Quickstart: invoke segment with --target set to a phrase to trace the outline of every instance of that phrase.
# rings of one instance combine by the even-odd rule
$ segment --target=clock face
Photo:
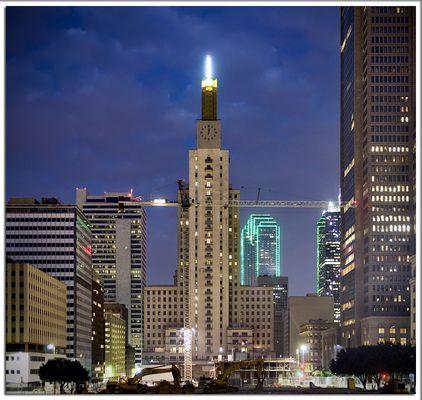
[[[200,131],[200,135],[202,139],[209,141],[214,140],[217,136],[218,132],[216,128],[213,125],[209,124],[204,124]]]

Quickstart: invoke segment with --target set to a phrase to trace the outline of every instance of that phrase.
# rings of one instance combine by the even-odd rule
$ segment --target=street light
[[[52,343],[51,343],[46,346],[48,351],[49,350],[51,351],[52,349],[52,353],[55,354],[55,345]]]

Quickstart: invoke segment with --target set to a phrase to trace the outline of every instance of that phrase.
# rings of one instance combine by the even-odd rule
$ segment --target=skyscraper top
[[[213,77],[212,64],[212,60],[210,55],[207,55],[205,59],[205,75],[201,83],[202,93],[202,113],[201,119],[205,121],[206,120],[217,120],[217,79]]]
[[[212,59],[210,55],[207,55],[205,59],[205,77],[206,79],[210,79],[213,77],[212,74]]]

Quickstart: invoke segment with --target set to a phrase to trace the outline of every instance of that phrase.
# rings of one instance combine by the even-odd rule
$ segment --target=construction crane
[[[224,207],[257,208],[306,208],[329,209],[335,207],[335,203],[331,201],[315,201],[311,200],[299,201],[273,200],[229,200],[226,204],[202,203],[195,202],[191,200],[188,207],[193,206],[199,207],[212,205]],[[140,198],[136,198],[138,203],[143,206],[166,207],[177,207],[181,204],[177,201],[174,201],[162,198],[155,199],[148,201],[143,200]],[[346,207],[356,208],[356,202],[340,203],[338,206],[343,208]]]
[[[181,206],[185,211],[192,207],[218,206],[226,208],[230,207],[243,208],[300,208],[333,209],[336,207],[336,203],[329,201],[323,201],[302,200],[298,201],[284,200],[260,200],[260,196],[261,188],[258,188],[257,196],[256,200],[238,200],[232,199],[224,204],[217,204],[212,202],[200,203],[196,202],[189,197],[189,190],[182,179],[177,180],[179,191],[179,200],[176,201],[163,198],[158,198],[148,201],[139,196],[132,199],[145,207],[177,207]],[[190,314],[189,277],[189,268],[185,267],[183,273],[183,287],[184,309],[184,326],[183,330],[185,354],[184,355],[184,379],[188,381],[192,381],[192,358],[193,336],[193,330],[190,319]],[[337,202],[337,207],[345,209],[354,208],[358,205],[354,199],[345,203]]]

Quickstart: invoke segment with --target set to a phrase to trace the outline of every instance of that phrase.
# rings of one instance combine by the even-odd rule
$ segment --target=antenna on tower
[[[207,79],[211,79],[212,77],[212,72],[213,74],[212,67],[212,59],[210,55],[206,55],[205,60],[205,78]]]

